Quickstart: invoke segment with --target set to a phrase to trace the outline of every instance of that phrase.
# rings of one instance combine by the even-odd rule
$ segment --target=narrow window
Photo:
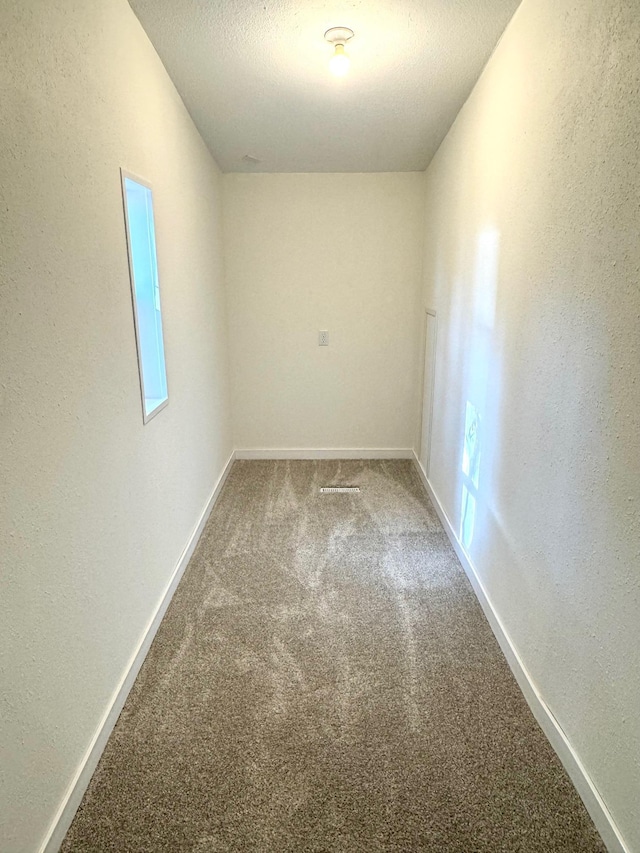
[[[134,178],[122,171],[122,183],[133,307],[143,410],[143,420],[145,424],[168,403],[168,397],[156,252],[152,196],[151,188],[139,179]]]

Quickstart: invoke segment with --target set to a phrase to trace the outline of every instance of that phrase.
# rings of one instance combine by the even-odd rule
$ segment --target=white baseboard
[[[236,450],[236,459],[245,459],[274,460],[281,459],[301,460],[324,459],[413,459],[413,450],[405,448],[306,448],[299,449],[293,448],[247,448]]]
[[[497,640],[517,682],[533,714],[565,768],[610,853],[630,853],[630,849],[626,844],[606,805],[578,755],[544,699],[519,655],[508,633],[492,603],[469,556],[464,549],[415,452],[412,455],[419,476],[430,498]]]
[[[113,695],[111,700],[59,808],[47,834],[39,849],[39,853],[57,853],[71,824],[113,729],[179,582],[194,551],[201,534],[229,473],[236,454],[232,452],[214,489],[203,510],[197,523],[188,540],[171,577]]]

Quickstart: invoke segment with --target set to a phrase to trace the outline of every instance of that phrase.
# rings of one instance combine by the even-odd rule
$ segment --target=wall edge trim
[[[38,849],[38,853],[57,853],[66,835],[93,775],[115,725],[173,596],[199,540],[205,525],[225,483],[237,455],[232,451],[181,554],[176,566],[145,628],[103,716],[49,827],[43,841]]]
[[[471,560],[458,538],[452,524],[422,466],[414,449],[412,457],[419,477],[436,511],[477,598],[523,695],[534,716],[567,772],[605,844],[609,853],[631,853],[607,806],[578,755],[561,726],[544,699],[523,662],[490,599]]]
[[[324,459],[413,459],[413,450],[409,448],[245,448],[236,450],[236,459],[275,460],[280,459],[301,460]]]

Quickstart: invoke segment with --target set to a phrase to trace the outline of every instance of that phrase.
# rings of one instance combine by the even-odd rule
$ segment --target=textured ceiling
[[[223,171],[313,172],[318,171],[404,171],[425,169],[465,100],[520,0],[240,0],[129,0],[164,63],[202,135]],[[327,71],[331,50],[322,34],[331,26],[348,26],[356,32],[347,49],[352,61],[350,74],[340,80]],[[260,160],[257,164],[244,161],[245,154]]]

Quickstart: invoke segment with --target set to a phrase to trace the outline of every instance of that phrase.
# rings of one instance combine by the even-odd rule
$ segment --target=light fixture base
[[[351,39],[354,35],[354,31],[347,27],[334,27],[327,30],[324,35],[325,40],[334,45],[340,44],[343,45]]]

